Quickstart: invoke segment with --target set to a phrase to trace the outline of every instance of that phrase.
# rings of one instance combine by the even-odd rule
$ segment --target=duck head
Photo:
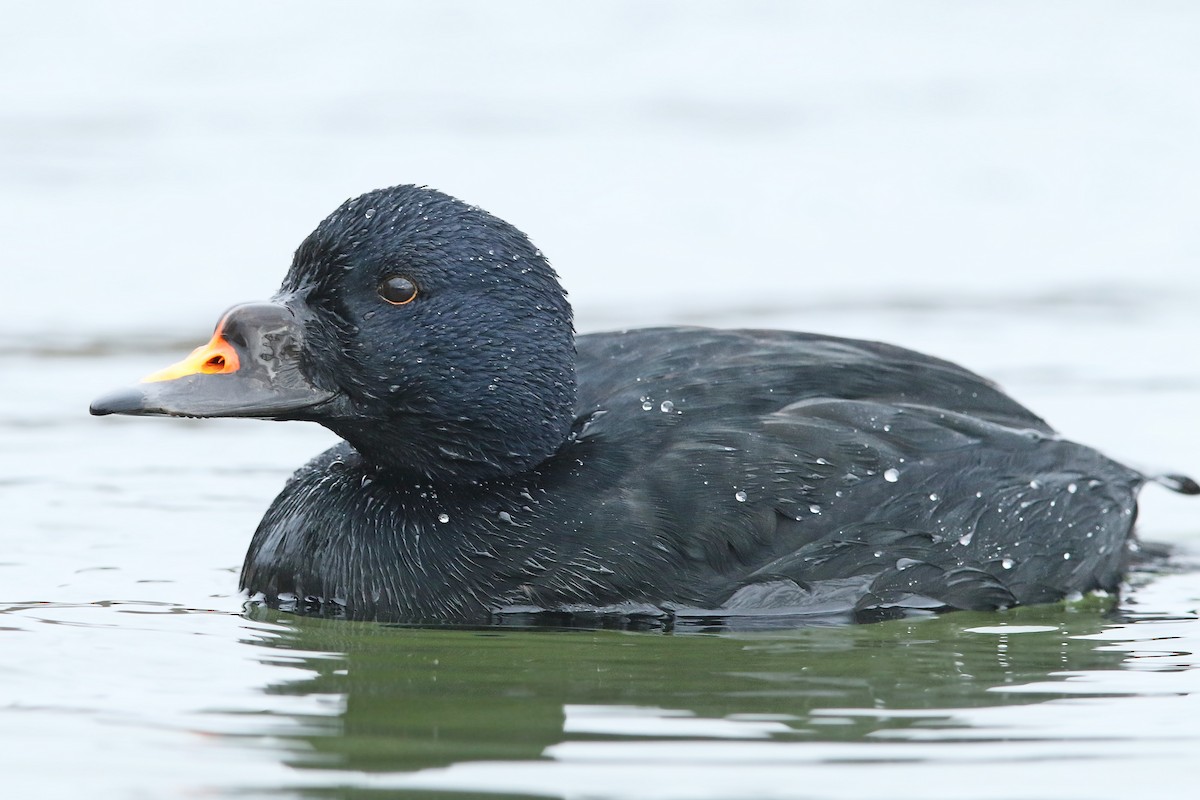
[[[238,417],[315,421],[339,434],[376,467],[434,479],[477,481],[522,472],[548,458],[564,443],[572,422],[575,395],[574,342],[570,306],[550,264],[519,230],[482,210],[425,187],[401,186],[375,191],[345,202],[300,244],[280,291],[268,302],[235,306],[222,316],[210,341],[179,362],[146,377],[137,385],[105,395],[92,403],[91,413],[189,417]]]

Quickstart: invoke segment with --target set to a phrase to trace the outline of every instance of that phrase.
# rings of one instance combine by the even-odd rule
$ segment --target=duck
[[[997,610],[1095,591],[1117,592],[1134,557],[1138,491],[1151,480],[1185,494],[1200,494],[1200,484],[1181,474],[1148,475],[1062,436],[992,382],[948,361],[878,342],[791,331],[664,327],[575,335],[571,307],[552,265],[523,232],[488,212],[429,187],[400,184],[345,201],[299,245],[279,291],[270,301],[236,305],[222,315],[209,342],[179,362],[93,401],[91,414],[312,421],[342,439],[294,473],[253,532],[239,585],[256,602],[294,612],[397,623],[478,624],[550,614],[556,619],[698,619],[753,617],[863,621],[960,609]]]

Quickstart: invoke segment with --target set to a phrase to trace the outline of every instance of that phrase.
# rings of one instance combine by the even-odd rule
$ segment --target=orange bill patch
[[[195,374],[219,374],[236,372],[240,365],[238,355],[234,347],[223,338],[220,328],[207,344],[197,348],[184,359],[165,368],[148,375],[141,379],[142,383],[167,381]]]

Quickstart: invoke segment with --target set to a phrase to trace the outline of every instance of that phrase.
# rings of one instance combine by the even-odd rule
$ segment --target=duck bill
[[[303,373],[300,362],[304,326],[290,306],[280,303],[238,305],[223,316],[209,342],[180,361],[144,377],[138,384],[111,392],[95,400],[89,409],[93,415],[118,414],[140,416],[208,417],[246,417],[270,419],[306,419],[314,409],[335,399],[336,393],[316,387]]]

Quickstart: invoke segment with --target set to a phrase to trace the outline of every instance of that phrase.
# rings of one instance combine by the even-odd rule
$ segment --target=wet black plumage
[[[531,609],[689,614],[776,613],[855,616],[910,608],[992,608],[1054,600],[1074,592],[1117,589],[1128,561],[1138,492],[1146,476],[1055,434],[1045,423],[984,379],[948,362],[884,344],[797,333],[671,327],[573,337],[570,308],[549,264],[518,230],[481,210],[426,188],[403,186],[369,193],[344,204],[302,243],[271,312],[234,310],[222,323],[232,344],[246,351],[242,373],[265,365],[261,385],[287,373],[312,402],[199,409],[200,416],[242,415],[318,421],[346,439],[298,471],[269,509],[253,538],[242,572],[242,587],[272,603],[383,621],[477,621]],[[97,413],[195,414],[169,382],[134,401],[98,402]],[[420,288],[415,301],[397,306],[380,299],[380,282],[400,274]],[[269,336],[247,321],[285,316]],[[1192,481],[1170,480],[1181,491],[1200,491]],[[200,376],[235,386],[236,375]]]

